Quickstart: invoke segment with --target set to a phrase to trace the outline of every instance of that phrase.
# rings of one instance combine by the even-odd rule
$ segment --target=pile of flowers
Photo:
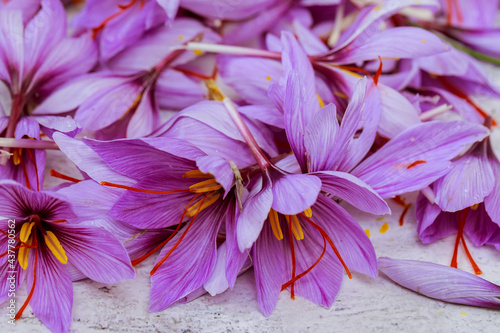
[[[500,97],[500,92],[481,62],[500,64],[500,28],[494,26],[500,1],[436,0],[260,0],[256,1],[150,0],[90,0],[78,4],[55,0],[2,0],[0,6],[0,279],[0,301],[8,305],[18,288],[25,282],[29,296],[14,310],[11,321],[20,319],[28,304],[36,316],[53,332],[66,332],[70,329],[73,295],[72,282],[87,278],[109,284],[136,277],[134,268],[152,255],[150,312],[162,311],[174,303],[209,293],[215,295],[233,288],[239,275],[252,268],[255,275],[257,301],[264,315],[271,315],[282,290],[325,307],[332,306],[345,275],[352,279],[352,270],[376,278],[379,271],[402,286],[443,301],[487,307],[500,307],[500,287],[477,276],[482,274],[467,246],[493,246],[500,250],[500,163],[489,136],[499,124],[478,104],[476,96]],[[450,267],[425,262],[379,258],[366,232],[345,209],[345,204],[375,215],[391,214],[388,199],[405,207],[400,222],[415,208],[419,240],[425,244],[456,234]],[[49,149],[60,149],[82,174],[76,177],[45,166]],[[460,243],[477,275],[456,269]],[[53,189],[43,185],[47,176],[64,180]],[[419,193],[415,202],[406,202],[403,194]]]

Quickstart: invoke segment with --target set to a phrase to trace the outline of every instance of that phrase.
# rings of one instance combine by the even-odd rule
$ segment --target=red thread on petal
[[[38,249],[36,248],[38,243],[37,241],[36,232],[35,232],[34,236],[35,250],[35,254],[33,282],[32,287],[29,293],[27,298],[15,316],[14,320],[18,320],[21,317],[23,312],[29,303],[33,295],[36,283],[37,277],[37,267],[38,253]]]
[[[410,169],[418,165],[423,164],[428,162],[424,160],[418,160],[412,163],[407,166],[407,169]]]
[[[77,179],[63,174],[53,169],[51,169],[50,172],[50,176],[61,179],[69,181],[76,183],[78,183],[82,181],[82,180]]]
[[[374,77],[373,78],[375,85],[378,85],[378,82],[380,77],[382,73],[383,65],[382,59],[379,55],[378,58],[380,62],[378,69]]]

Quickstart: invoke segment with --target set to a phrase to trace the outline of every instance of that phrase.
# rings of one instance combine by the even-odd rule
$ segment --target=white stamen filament
[[[0,147],[16,148],[20,148],[43,149],[49,149],[58,150],[59,148],[55,142],[43,140],[20,139],[0,138]]]
[[[328,46],[333,47],[337,42],[340,37],[341,30],[343,17],[344,15],[344,6],[343,4],[339,6],[337,10],[335,19],[333,29],[329,37],[327,42]]]
[[[191,42],[184,46],[180,46],[177,48],[184,48],[188,50],[196,50],[213,53],[219,53],[241,55],[254,56],[275,59],[280,59],[281,57],[280,53],[250,48],[237,46],[222,45],[209,43]]]
[[[419,191],[428,199],[431,204],[434,204],[435,202],[435,195],[433,191],[430,187],[428,187],[428,186],[424,188]]]
[[[447,112],[453,108],[453,105],[444,104],[440,106],[425,112],[420,115],[419,117],[421,121],[427,121],[439,115]]]

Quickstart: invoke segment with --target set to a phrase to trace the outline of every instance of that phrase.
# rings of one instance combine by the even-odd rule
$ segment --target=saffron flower
[[[27,281],[29,293],[27,298],[16,314],[16,319],[20,318],[28,303],[37,317],[50,329],[55,332],[67,332],[70,326],[73,298],[72,285],[67,266],[69,262],[86,276],[98,282],[114,283],[123,279],[134,278],[135,274],[126,251],[112,234],[101,228],[76,224],[70,222],[77,217],[64,197],[50,192],[32,191],[23,186],[12,181],[0,181],[0,197],[3,204],[0,208],[1,224],[1,258],[2,278],[7,279],[10,270],[16,273],[16,291],[23,280]],[[6,284],[1,290],[0,301],[8,300],[8,289]],[[15,230],[14,238],[8,237],[11,229]],[[10,254],[15,251],[14,260]]]

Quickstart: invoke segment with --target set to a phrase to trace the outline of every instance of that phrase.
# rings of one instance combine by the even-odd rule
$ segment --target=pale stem
[[[420,115],[419,117],[421,121],[427,121],[439,115],[447,112],[453,108],[453,105],[444,104],[440,106],[425,112]]]
[[[13,148],[18,148],[41,149],[49,149],[58,150],[59,148],[55,142],[51,141],[40,140],[22,139],[0,138],[0,147]]]
[[[230,54],[239,55],[253,56],[278,60],[282,58],[280,53],[244,47],[236,46],[224,45],[208,43],[190,42],[185,46],[181,46],[178,48],[184,48],[190,50],[196,51],[196,50],[205,52],[214,53]]]
[[[342,25],[342,21],[344,14],[344,6],[343,4],[339,6],[337,10],[335,19],[333,29],[329,37],[327,42],[328,46],[332,47],[336,44],[340,37],[341,29]]]
[[[245,141],[249,147],[256,161],[262,170],[267,169],[271,164],[271,163],[257,143],[255,139],[239,113],[236,109],[235,104],[227,97],[222,100],[230,116],[238,129],[242,135]]]
[[[429,201],[432,204],[436,203],[435,202],[435,195],[433,191],[430,187],[426,187],[420,190],[420,193],[424,195]]]

